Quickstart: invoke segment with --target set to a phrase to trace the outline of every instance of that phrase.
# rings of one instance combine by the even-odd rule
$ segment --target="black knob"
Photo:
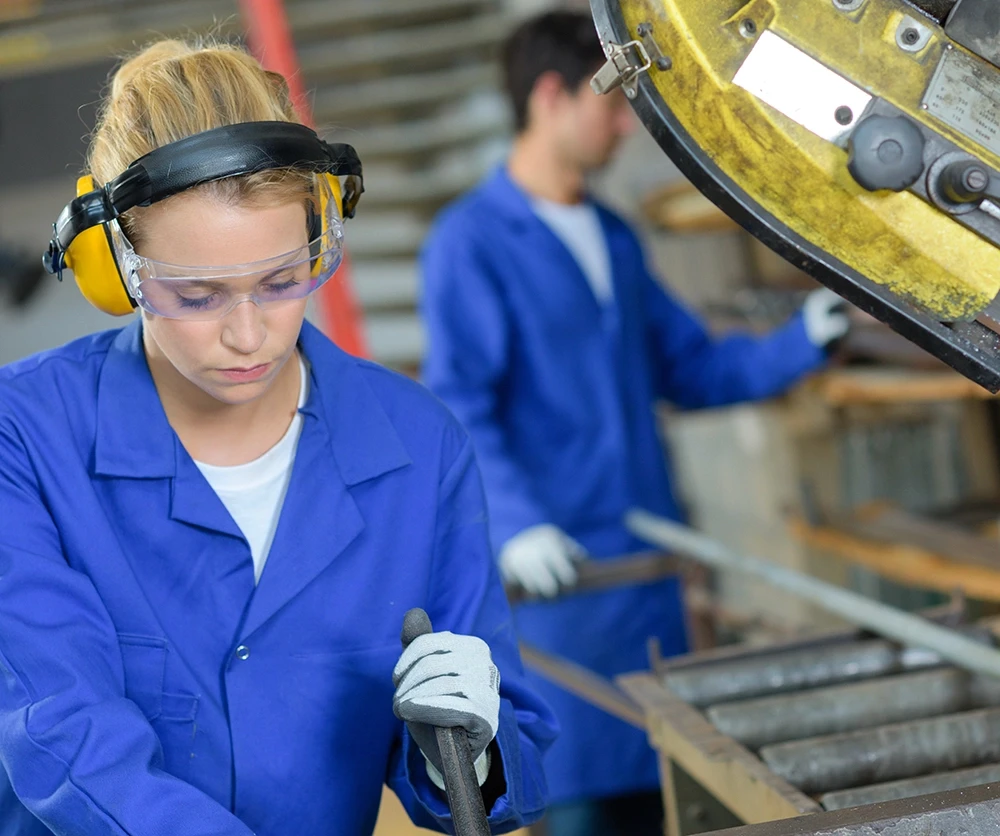
[[[923,153],[925,140],[918,126],[905,117],[871,116],[862,121],[852,133],[849,142],[849,171],[860,186],[870,191],[887,190],[902,191],[914,184],[924,171]]]

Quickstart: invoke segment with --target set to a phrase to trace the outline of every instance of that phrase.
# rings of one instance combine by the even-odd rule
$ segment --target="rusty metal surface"
[[[698,669],[704,671],[711,667],[737,661],[761,660],[785,652],[810,652],[814,654],[825,653],[828,649],[869,640],[875,637],[868,631],[855,627],[848,627],[835,630],[817,630],[804,632],[763,645],[748,645],[732,644],[701,651],[660,659],[653,669],[660,674]],[[968,603],[964,596],[956,595],[946,604],[920,610],[918,614],[929,621],[956,629],[968,629]]]
[[[863,683],[837,686],[788,695],[782,695],[715,706],[707,710],[707,716],[719,730],[752,749],[772,744],[851,731],[992,706],[1000,706],[1000,680],[983,677],[973,677],[964,672],[949,668],[882,678]]]
[[[673,760],[721,801],[742,820],[758,822],[810,813],[819,813],[822,809],[817,802],[768,769],[763,762],[735,740],[721,733],[698,711],[663,686],[659,678],[649,673],[638,673],[616,678],[617,682],[644,710],[652,744],[660,754]]]
[[[848,675],[858,675],[867,655],[884,658],[876,641],[855,630],[818,635],[768,648],[734,646],[671,660],[653,660],[653,672],[618,678],[619,683],[645,711],[651,741],[662,763],[676,763],[744,821],[759,823],[719,832],[734,836],[978,836],[1000,833],[1000,785],[982,786],[1000,772],[1000,707],[1000,679],[977,676],[943,664],[908,672],[896,657],[886,675],[810,690],[801,671],[766,687],[783,687],[796,678],[802,689],[749,700],[732,679],[753,670],[758,684],[768,682],[767,670],[785,675],[797,666],[811,669],[819,661],[829,670],[832,657],[839,657]],[[999,620],[989,618],[969,625],[961,598],[948,607],[925,614],[983,642],[998,633]],[[759,758],[745,743],[755,744],[754,734],[778,734],[778,725],[796,726],[795,735],[813,728],[808,724],[832,722],[852,727],[840,734],[796,738],[793,742],[762,747]],[[698,709],[673,689],[676,683],[711,683],[716,693],[729,694],[730,701]],[[820,792],[830,804],[861,803],[860,807],[827,811],[817,803]],[[773,752],[795,754],[782,770],[774,762]],[[888,723],[897,713],[916,712],[916,721]],[[742,724],[743,732],[724,722],[714,723],[721,716]],[[862,664],[852,668],[850,655],[861,650]],[[966,788],[930,795],[935,790],[961,785]],[[885,647],[899,654],[899,646],[884,642]],[[877,795],[850,794],[857,788]]]
[[[1000,783],[885,803],[872,807],[863,807],[733,828],[718,832],[719,836],[996,836],[1000,831]]]
[[[925,776],[918,778],[873,785],[866,787],[829,793],[821,796],[820,801],[826,810],[838,810],[895,800],[910,798],[991,783],[1000,782],[1000,764],[989,765]]]
[[[986,709],[819,738],[813,738],[764,747],[759,754],[770,769],[806,793],[818,793],[867,785],[1000,761],[1000,709]]]
[[[715,664],[700,669],[696,666],[672,671],[664,676],[664,684],[685,701],[699,708],[726,702],[827,686],[940,665],[942,660],[934,653],[916,649],[903,649],[888,640],[872,640],[832,646],[818,653],[814,648],[793,649]]]

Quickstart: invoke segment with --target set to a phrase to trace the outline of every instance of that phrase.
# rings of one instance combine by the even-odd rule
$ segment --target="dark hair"
[[[603,63],[604,56],[592,17],[583,12],[563,10],[547,12],[521,23],[505,41],[502,51],[502,58],[505,89],[512,107],[517,133],[527,128],[528,100],[540,76],[549,71],[555,71],[562,77],[565,87],[573,91]]]

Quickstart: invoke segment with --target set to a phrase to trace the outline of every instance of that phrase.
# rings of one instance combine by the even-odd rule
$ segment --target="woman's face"
[[[151,363],[166,360],[177,375],[221,403],[236,405],[251,402],[267,392],[294,351],[305,315],[307,299],[296,299],[262,308],[245,299],[220,319],[194,321],[159,317],[143,311],[145,347]],[[152,207],[144,215],[142,244],[137,248],[143,257],[175,265],[194,266],[240,265],[284,254],[308,243],[305,206],[297,202],[271,206],[236,206],[222,203],[206,195],[183,195]],[[255,279],[251,278],[246,291],[252,290]]]

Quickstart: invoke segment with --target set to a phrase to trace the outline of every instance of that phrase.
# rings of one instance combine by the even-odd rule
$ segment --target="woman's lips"
[[[222,375],[233,382],[251,382],[259,379],[265,375],[271,366],[270,362],[249,367],[221,369]]]

